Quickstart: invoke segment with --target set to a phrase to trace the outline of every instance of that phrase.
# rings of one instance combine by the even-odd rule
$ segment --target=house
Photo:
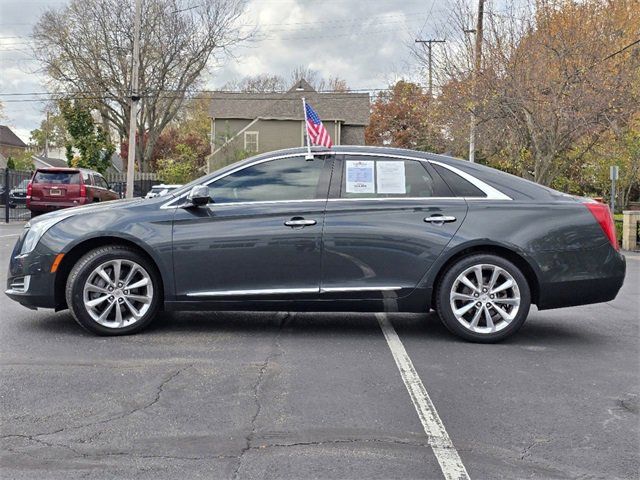
[[[8,126],[0,125],[0,154],[5,158],[19,155],[25,151],[28,147]]]
[[[369,94],[343,92],[339,93],[318,93],[304,80],[300,80],[286,93],[216,93],[212,96],[210,109],[211,127],[211,154],[208,160],[208,170],[212,171],[254,153],[261,153],[284,148],[304,146],[306,141],[302,96],[310,104],[319,115],[332,138],[334,144],[364,145],[364,129],[369,122],[370,110]]]

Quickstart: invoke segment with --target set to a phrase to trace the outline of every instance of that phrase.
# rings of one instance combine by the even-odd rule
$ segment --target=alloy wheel
[[[94,321],[107,328],[121,328],[130,326],[139,321],[146,314],[150,307],[153,299],[153,283],[149,274],[141,265],[131,260],[115,259],[103,263],[96,267],[88,276],[83,289],[83,301],[86,310]]]
[[[487,264],[478,264],[468,268],[458,275],[453,284],[449,296],[451,309],[458,322],[465,328],[475,333],[493,333],[503,330],[514,320],[519,310],[521,301],[519,287],[513,276],[505,269],[495,265]]]

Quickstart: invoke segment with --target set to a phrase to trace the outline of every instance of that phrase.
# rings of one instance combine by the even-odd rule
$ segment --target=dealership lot
[[[443,471],[418,414],[420,403],[410,396],[381,324],[391,325],[434,406],[470,478],[638,478],[640,366],[639,362],[640,254],[628,254],[626,283],[615,302],[553,311],[533,312],[521,332],[512,339],[498,345],[478,345],[461,342],[446,331],[434,315],[405,315],[277,313],[194,313],[164,314],[142,335],[100,339],[81,330],[67,312],[31,311],[0,297],[1,376],[0,384],[2,455],[0,466],[3,478],[272,478],[444,478]],[[6,263],[21,225],[0,226],[0,280],[4,289]]]

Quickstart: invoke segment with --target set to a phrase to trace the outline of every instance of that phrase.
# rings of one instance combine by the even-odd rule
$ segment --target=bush
[[[158,167],[157,172],[164,183],[173,184],[183,184],[189,182],[197,177],[197,165],[196,167],[197,155],[195,151],[187,145],[180,144],[176,146],[177,155],[173,158],[161,159],[157,161]]]
[[[618,239],[619,245],[622,241],[623,229],[623,215],[621,214],[615,214],[614,216],[614,220],[616,235],[617,241]]]

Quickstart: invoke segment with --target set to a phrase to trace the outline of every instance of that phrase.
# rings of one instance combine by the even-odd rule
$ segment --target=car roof
[[[89,169],[78,167],[46,167],[44,168],[40,168],[36,169],[36,172],[81,172],[99,174],[97,171]]]

